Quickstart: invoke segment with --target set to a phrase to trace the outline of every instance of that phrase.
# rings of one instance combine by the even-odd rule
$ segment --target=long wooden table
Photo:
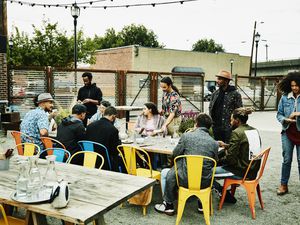
[[[11,195],[15,190],[15,188],[18,171],[16,164],[16,160],[13,157],[10,164],[10,169],[7,171],[0,171],[0,202],[6,204],[24,208],[31,212],[34,217],[33,224],[45,224],[46,219],[42,216],[49,216],[64,220],[69,224],[78,224],[83,225],[95,220],[97,224],[105,224],[103,216],[106,212],[119,205],[136,194],[154,185],[155,184],[155,180],[149,178],[133,176],[109,171],[85,168],[85,167],[67,164],[59,163],[56,164],[56,168],[59,178],[62,178],[70,183],[70,201],[66,208],[60,209],[53,209],[49,203],[37,204],[28,204],[17,202],[11,199]],[[39,165],[42,176],[46,170],[46,165]]]

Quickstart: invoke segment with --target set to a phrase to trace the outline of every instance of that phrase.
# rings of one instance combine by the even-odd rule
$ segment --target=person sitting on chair
[[[180,155],[201,155],[210,157],[217,160],[218,150],[218,142],[213,139],[209,134],[209,130],[212,124],[212,120],[210,116],[204,113],[200,113],[196,119],[196,124],[197,128],[194,132],[184,133],[180,139],[178,144],[174,149],[172,157],[174,158]],[[176,179],[175,170],[174,166],[171,168],[167,168],[162,170],[161,175],[161,183],[164,201],[160,204],[156,204],[154,208],[157,212],[164,213],[168,215],[174,215],[174,202],[176,198],[176,190],[178,189]],[[203,174],[201,182],[201,188],[205,188],[210,186],[212,176],[212,172],[213,164],[209,162],[204,162],[203,169]],[[178,176],[180,179],[180,183],[187,187],[187,174],[186,161],[182,159],[177,162],[178,170]]]
[[[231,119],[231,124],[233,131],[230,140],[229,145],[225,146],[226,145],[221,141],[219,141],[220,146],[224,146],[225,148],[225,155],[219,159],[218,164],[219,165],[216,169],[215,177],[225,178],[230,177],[238,179],[242,179],[250,163],[251,159],[261,151],[261,140],[257,129],[252,127],[247,124],[248,116],[250,114],[255,110],[251,107],[242,107],[234,110]],[[256,160],[252,165],[247,175],[247,179],[251,180],[255,179],[260,168],[260,160]],[[222,186],[218,182],[214,182],[213,187],[218,191],[220,196],[222,192]],[[232,203],[236,203],[236,200],[232,198]]]
[[[57,134],[57,140],[64,144],[67,150],[69,150],[72,155],[81,149],[77,142],[85,139],[85,128],[83,122],[85,118],[87,110],[86,106],[82,104],[77,104],[73,106],[72,111],[72,115],[70,115],[62,120],[62,121],[58,127]]]

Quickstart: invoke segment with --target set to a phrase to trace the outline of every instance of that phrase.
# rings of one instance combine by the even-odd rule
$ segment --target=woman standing
[[[291,166],[293,155],[293,150],[295,146],[296,148],[298,165],[299,177],[300,175],[300,72],[290,72],[278,85],[278,89],[283,92],[283,96],[282,96],[278,106],[277,119],[282,125],[282,131],[281,133],[283,154],[283,160],[281,174],[281,184],[277,192],[278,195],[283,195],[288,193],[288,181],[290,177]]]
[[[162,128],[163,131],[167,129],[168,133],[168,134],[173,135],[174,133],[174,126],[180,127],[179,126],[181,122],[181,112],[182,108],[178,89],[174,86],[172,81],[170,77],[163,77],[160,83],[160,86],[163,92],[162,101],[162,114],[166,119],[166,120]]]
[[[139,116],[135,126],[135,130],[140,134],[148,136],[150,135],[152,136],[156,134],[156,130],[157,130],[161,129],[165,121],[165,119],[161,116],[159,114],[157,107],[154,103],[150,102],[149,103],[145,103],[144,106],[142,115]]]

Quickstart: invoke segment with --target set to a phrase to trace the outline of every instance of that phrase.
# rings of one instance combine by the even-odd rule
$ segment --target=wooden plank
[[[141,191],[147,189],[155,184],[155,180],[147,178],[134,176],[108,171],[85,168],[81,166],[72,165],[60,163],[56,163],[56,168],[59,178],[62,178],[70,183],[70,201],[67,207],[62,209],[53,209],[50,204],[46,203],[42,204],[25,204],[11,200],[11,195],[15,190],[17,175],[17,170],[16,161],[13,156],[10,166],[10,170],[6,171],[0,171],[0,181],[1,185],[0,192],[0,202],[11,205],[24,208],[33,212],[48,216],[51,216],[75,224],[84,224],[92,221],[92,220],[101,218],[105,212],[115,207]],[[46,170],[46,165],[39,165],[42,176]]]

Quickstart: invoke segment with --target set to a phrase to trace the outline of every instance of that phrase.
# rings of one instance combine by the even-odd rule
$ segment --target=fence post
[[[265,77],[262,77],[261,80],[261,89],[260,104],[260,110],[263,111],[265,107],[264,106],[264,97],[265,93],[264,95],[265,89],[264,90],[265,86]]]
[[[116,72],[116,87],[115,94],[116,92],[116,97],[115,104],[119,106],[126,105],[126,72],[123,70],[121,70]],[[123,111],[119,111],[118,113],[118,117],[121,118],[122,118],[125,116],[125,112]]]
[[[158,77],[158,73],[156,72],[150,72],[150,91],[149,89],[150,93],[150,101],[157,105],[158,97],[157,91],[158,89],[158,81],[157,83]]]

